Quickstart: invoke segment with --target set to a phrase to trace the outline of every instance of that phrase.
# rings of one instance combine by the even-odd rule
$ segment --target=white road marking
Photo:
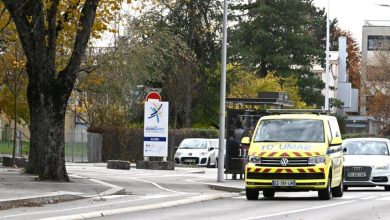
[[[369,197],[364,197],[360,199],[362,200],[370,200],[376,198],[378,198],[378,196],[367,196]]]
[[[188,193],[182,192],[181,192],[173,190],[163,187],[156,183],[151,181],[135,178],[129,177],[128,177],[123,177],[126,178],[138,181],[149,183],[153,185],[162,190],[167,191],[173,193],[177,195],[181,195],[186,194]]]
[[[388,197],[382,197],[375,200],[386,201],[390,201],[390,196],[386,196]]]
[[[231,197],[234,199],[246,199],[246,196],[239,196],[237,197]]]
[[[318,209],[341,205],[351,203],[357,202],[357,200],[350,200],[352,201],[347,201],[343,202],[328,204],[319,206],[309,207],[310,208],[297,209],[289,211],[277,213],[262,215],[249,218],[244,219],[246,220],[251,220],[267,218],[273,217],[280,216],[288,214],[292,214],[302,212]]]

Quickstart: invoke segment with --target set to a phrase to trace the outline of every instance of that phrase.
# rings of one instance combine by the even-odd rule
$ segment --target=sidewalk
[[[71,182],[61,182],[37,181],[36,176],[23,173],[23,169],[17,168],[17,169],[0,166],[0,210],[24,206],[40,206],[49,203],[54,203],[98,196],[101,195],[107,196],[108,195],[121,194],[125,193],[124,188],[107,183],[102,181],[69,175]],[[192,169],[177,167],[173,173],[190,172],[195,173],[199,172],[200,176],[186,181],[207,185],[212,189],[230,192],[241,192],[245,190],[244,185],[244,180],[233,180],[230,175],[222,182],[217,182],[216,177],[217,169],[211,169],[203,170],[194,168]],[[156,172],[149,170],[141,170],[144,172]],[[91,166],[91,164],[85,164],[85,166]],[[105,164],[100,164],[97,166],[102,166]],[[132,165],[131,169],[136,169]]]
[[[38,181],[36,180],[36,176],[23,173],[23,169],[17,168],[0,167],[0,210],[22,206],[38,206],[47,203],[54,203],[62,201],[69,201],[104,193],[105,192],[113,188],[90,180],[70,176],[71,182],[60,182]]]

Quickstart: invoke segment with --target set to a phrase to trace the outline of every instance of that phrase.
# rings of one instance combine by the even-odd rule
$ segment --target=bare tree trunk
[[[17,134],[16,136],[17,128],[17,103],[18,93],[17,89],[15,89],[14,96],[14,135],[13,142],[12,159],[12,167],[16,166],[15,165],[15,156],[16,146],[16,142]]]
[[[194,83],[192,79],[195,78],[191,75],[193,74],[188,74],[188,78],[182,82],[186,84],[185,89],[186,87],[185,96],[185,101],[184,105],[185,105],[184,109],[185,115],[184,127],[188,127],[187,128],[191,127],[191,115],[192,107],[193,93]],[[188,60],[185,66],[185,70],[183,71],[188,71],[188,73],[192,73],[191,72],[192,65]]]

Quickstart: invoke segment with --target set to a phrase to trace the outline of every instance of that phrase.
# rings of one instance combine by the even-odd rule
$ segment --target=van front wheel
[[[343,183],[343,179],[341,179],[341,181],[339,185],[340,186],[335,187],[331,189],[332,193],[332,196],[335,197],[342,197],[343,195],[344,187]]]
[[[246,188],[246,196],[247,200],[257,200],[259,195],[259,191],[258,189],[254,189]]]
[[[324,189],[318,191],[318,196],[320,200],[329,200],[331,196],[331,178],[329,175],[327,187]]]

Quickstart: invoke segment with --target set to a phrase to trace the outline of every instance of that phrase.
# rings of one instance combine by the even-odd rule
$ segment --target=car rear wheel
[[[335,197],[342,197],[343,195],[344,188],[343,181],[342,179],[339,185],[340,186],[335,187],[331,189],[332,193],[332,196]]]
[[[385,191],[390,191],[390,186],[385,186]]]
[[[255,189],[246,188],[246,196],[247,200],[257,200],[259,195],[259,190]]]
[[[266,189],[268,190],[263,190],[263,196],[266,198],[273,198],[275,195],[275,191],[274,190],[270,190]]]
[[[329,200],[331,196],[331,178],[329,175],[327,187],[324,189],[318,191],[318,196],[320,200]]]

